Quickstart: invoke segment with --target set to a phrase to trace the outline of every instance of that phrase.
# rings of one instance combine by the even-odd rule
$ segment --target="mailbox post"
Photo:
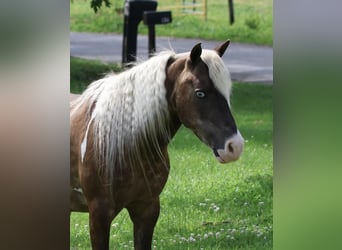
[[[228,7],[229,11],[230,19],[230,24],[233,24],[235,20],[234,15],[234,11],[233,0],[228,0],[228,4],[229,8]]]
[[[157,2],[150,0],[126,0],[124,7],[124,24],[123,37],[122,60],[123,64],[136,60],[137,42],[137,34],[138,26],[143,17],[143,11],[155,11],[157,7]]]
[[[155,33],[155,25],[158,24],[166,24],[171,22],[172,21],[171,12],[169,11],[163,11],[159,12],[153,11],[145,11],[143,14],[143,18],[144,24],[148,26],[148,44],[149,56],[151,56],[156,52]]]
[[[144,19],[144,23],[148,25],[149,33],[149,54],[151,55],[155,50],[155,24],[163,24],[171,22],[171,11],[158,12],[156,11],[157,7],[157,1],[151,0],[126,0],[124,7],[124,24],[123,35],[122,58],[122,64],[124,65],[128,63],[136,60],[137,50],[137,38],[138,26],[140,22]]]

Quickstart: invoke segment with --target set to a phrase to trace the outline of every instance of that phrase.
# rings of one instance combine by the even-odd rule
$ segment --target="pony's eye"
[[[198,90],[196,92],[196,96],[199,98],[204,98],[206,96],[205,92]]]

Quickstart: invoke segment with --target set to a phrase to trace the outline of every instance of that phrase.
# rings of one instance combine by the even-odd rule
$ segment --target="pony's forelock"
[[[213,83],[216,89],[224,96],[227,101],[227,102],[230,107],[230,97],[231,89],[232,85],[229,71],[228,70],[220,56],[215,51],[211,50],[202,50],[201,58],[206,65],[208,66],[209,72],[209,76]]]

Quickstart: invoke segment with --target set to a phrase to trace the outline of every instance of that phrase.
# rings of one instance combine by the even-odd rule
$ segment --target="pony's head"
[[[170,97],[172,105],[181,123],[192,130],[199,138],[202,141],[209,146],[220,163],[227,163],[238,159],[243,149],[244,140],[238,130],[230,109],[230,102],[231,82],[229,73],[221,58],[229,44],[229,40],[213,50],[202,50],[201,44],[195,45],[190,53],[178,54],[173,62],[170,62],[168,69],[168,76],[173,75],[174,86]]]

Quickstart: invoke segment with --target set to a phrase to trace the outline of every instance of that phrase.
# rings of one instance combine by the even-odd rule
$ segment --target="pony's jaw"
[[[236,131],[238,132],[228,139],[226,141],[224,145],[224,149],[213,149],[217,160],[221,163],[227,163],[238,160],[243,150],[244,144],[244,140],[239,131]]]

